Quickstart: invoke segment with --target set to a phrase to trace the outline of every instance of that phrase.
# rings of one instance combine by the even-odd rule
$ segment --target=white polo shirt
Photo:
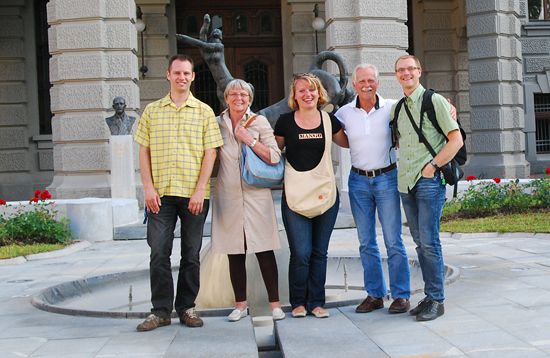
[[[392,105],[396,102],[395,100],[385,99],[377,93],[377,101],[374,107],[368,113],[360,107],[359,100],[357,96],[354,100],[340,108],[335,114],[341,123],[348,137],[349,143],[352,166],[358,169],[367,170],[372,170],[384,168],[396,162],[395,150],[391,146],[391,131],[389,125]]]

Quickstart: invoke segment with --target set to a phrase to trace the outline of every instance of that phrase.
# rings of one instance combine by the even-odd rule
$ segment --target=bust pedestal
[[[131,135],[119,135],[110,137],[111,171],[111,198],[121,198],[136,199],[135,171],[134,168],[134,152],[133,139]]]

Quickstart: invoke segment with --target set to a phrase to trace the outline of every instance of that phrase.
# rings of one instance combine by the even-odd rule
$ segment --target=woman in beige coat
[[[243,80],[235,79],[227,85],[224,95],[228,108],[219,116],[219,124],[224,143],[218,154],[220,162],[213,198],[212,239],[212,252],[228,255],[230,276],[235,298],[235,308],[227,318],[231,321],[237,321],[247,315],[246,286],[246,253],[255,253],[259,263],[260,269],[268,294],[270,306],[274,320],[285,318],[284,313],[281,309],[278,294],[278,279],[277,266],[273,250],[280,248],[275,211],[270,189],[253,187],[242,181],[240,170],[241,144],[248,145],[265,163],[274,164],[279,162],[281,153],[275,140],[271,126],[265,117],[258,115],[246,130],[243,126],[252,115],[249,107],[253,99],[252,87]]]

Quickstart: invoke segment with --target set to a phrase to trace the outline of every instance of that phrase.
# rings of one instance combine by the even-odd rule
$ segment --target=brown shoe
[[[410,308],[410,303],[408,299],[400,298],[398,298],[393,301],[388,310],[389,314],[396,314],[403,313],[407,312]]]
[[[166,326],[171,324],[171,319],[169,318],[163,318],[158,316],[154,314],[150,314],[145,320],[136,327],[137,331],[141,332],[154,330],[155,329],[159,327]]]
[[[357,306],[355,311],[358,313],[366,313],[371,312],[375,310],[380,309],[384,307],[383,299],[381,298],[376,298],[371,296],[367,296],[367,297],[361,304]]]
[[[180,323],[185,325],[189,327],[202,327],[203,325],[203,320],[198,316],[194,307],[188,309],[180,314]]]

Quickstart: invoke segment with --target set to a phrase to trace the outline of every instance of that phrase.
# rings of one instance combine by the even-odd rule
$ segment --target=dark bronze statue
[[[126,103],[125,98],[117,96],[113,100],[113,104],[112,106],[115,111],[114,115],[105,119],[108,126],[112,135],[130,135],[134,123],[136,118],[129,116],[125,113]]]
[[[225,63],[224,50],[224,46],[222,42],[222,31],[214,28],[208,36],[211,25],[210,15],[206,14],[199,35],[200,39],[196,39],[186,35],[178,34],[176,36],[177,40],[187,45],[198,47],[202,57],[208,66],[217,85],[217,95],[221,103],[225,106],[223,95],[226,86],[233,78]],[[309,71],[319,77],[329,96],[329,103],[332,104],[334,110],[347,103],[353,98],[353,92],[347,88],[347,67],[339,54],[329,51],[324,51],[316,55]],[[280,101],[257,112],[267,117],[273,127],[281,113],[291,112],[287,103],[288,96]],[[331,74],[322,69],[322,64],[327,60],[332,60],[338,65],[339,73],[339,79],[337,79]]]
[[[212,30],[209,37],[208,33],[211,25],[211,18],[207,13],[204,17],[202,26],[199,33],[199,40],[186,35],[176,34],[176,38],[180,41],[186,44],[198,47],[201,55],[207,64],[217,85],[217,95],[220,102],[226,108],[223,93],[226,86],[233,78],[233,77],[226,66],[225,61],[222,31],[218,29]]]

